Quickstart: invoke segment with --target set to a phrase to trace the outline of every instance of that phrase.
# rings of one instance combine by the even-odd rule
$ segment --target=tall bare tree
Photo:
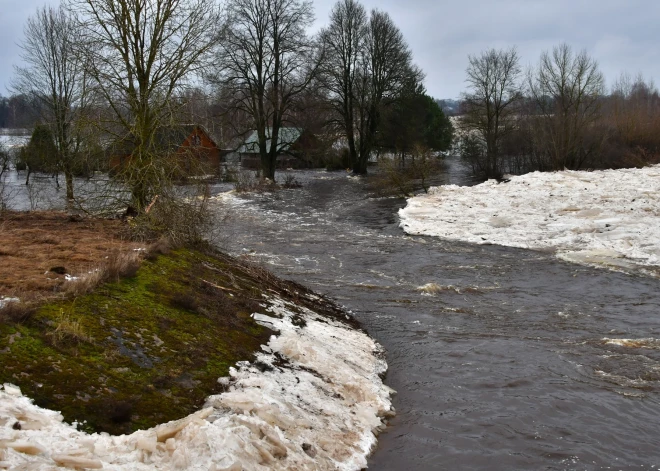
[[[36,109],[40,114],[40,120],[49,127],[53,136],[57,154],[55,159],[57,171],[61,171],[65,174],[67,200],[71,201],[74,197],[73,175],[82,142],[82,125],[89,98],[88,89],[89,82],[82,57],[77,53],[80,31],[72,15],[61,7],[57,8],[44,6],[28,19],[24,29],[24,39],[20,44],[24,65],[15,67],[15,76],[11,85],[15,92],[30,96],[38,105]]]
[[[552,53],[543,52],[538,67],[529,74],[528,81],[529,88],[538,108],[542,115],[542,119],[537,120],[537,147],[546,153],[552,169],[559,170],[564,168],[581,169],[598,151],[601,140],[590,138],[589,134],[592,126],[600,118],[601,98],[604,92],[604,79],[596,61],[587,55],[586,50],[576,54],[567,44],[561,44],[553,49]]]
[[[133,206],[139,211],[143,210],[149,203],[169,182],[170,169],[155,138],[160,127],[171,124],[175,96],[183,96],[182,90],[191,83],[205,65],[217,38],[216,32],[219,21],[219,10],[214,0],[69,0],[69,8],[77,13],[85,32],[83,50],[98,93],[106,100],[114,115],[109,127],[116,137],[129,142],[133,149],[130,162],[122,168],[122,176],[131,189]],[[175,106],[182,105],[178,99]]]
[[[358,154],[355,129],[356,125],[355,111],[358,99],[358,78],[364,51],[366,46],[367,26],[367,14],[365,8],[355,0],[340,0],[334,6],[331,12],[329,26],[321,32],[321,36],[326,54],[323,69],[323,82],[328,91],[329,97],[329,103],[335,116],[335,122],[345,135],[348,147],[350,163],[355,166]]]
[[[411,79],[421,81],[422,72],[412,65],[412,54],[401,33],[387,13],[373,9],[368,18],[364,7],[355,0],[339,0],[334,6],[330,16],[330,25],[321,32],[326,56],[323,72],[323,82],[328,91],[330,104],[336,116],[335,121],[342,129],[346,138],[354,173],[363,174],[367,173],[367,164],[375,144],[376,134],[380,124],[382,107],[394,102]]]
[[[464,96],[465,115],[461,124],[465,128],[468,139],[478,136],[481,146],[465,145],[465,149],[470,149],[473,168],[485,178],[496,178],[502,175],[502,156],[500,147],[503,138],[515,128],[516,106],[521,101],[521,93],[519,57],[515,48],[507,50],[490,49],[477,56],[469,56],[466,80],[470,89]],[[474,153],[480,146],[482,151]]]
[[[214,78],[215,83],[224,88],[225,96],[231,96],[233,107],[251,116],[257,135],[263,177],[275,180],[276,159],[282,148],[280,131],[286,123],[296,98],[303,93],[314,76],[318,60],[317,51],[312,40],[307,36],[306,31],[313,21],[313,9],[311,1],[302,0],[229,0],[224,25],[219,42],[220,50],[218,60],[220,69]]]

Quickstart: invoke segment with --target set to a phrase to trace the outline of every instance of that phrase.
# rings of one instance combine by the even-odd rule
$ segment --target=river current
[[[383,434],[368,466],[375,470],[660,470],[660,280],[569,264],[555,259],[552,254],[495,246],[478,246],[425,237],[407,236],[398,226],[397,210],[407,204],[400,198],[372,198],[363,180],[338,173],[300,171],[292,173],[304,187],[272,193],[220,197],[215,205],[221,218],[218,244],[229,252],[246,257],[285,278],[292,279],[330,297],[352,311],[368,333],[386,348],[389,370],[385,382],[398,392],[393,401],[398,414]],[[47,177],[35,176],[36,185],[28,189],[14,172],[3,177],[3,196],[15,210],[54,208],[63,198]],[[439,184],[474,184],[458,166],[450,163]],[[77,180],[77,189],[93,193],[105,180]],[[229,190],[226,184],[212,188],[216,194]],[[637,342],[616,342],[616,339],[633,339]]]
[[[494,246],[477,246],[431,238],[406,236],[398,226],[397,210],[406,204],[401,198],[370,198],[364,182],[341,173],[296,172],[304,188],[225,199],[216,206],[224,217],[220,246],[235,254],[243,255],[283,277],[292,279],[328,296],[351,310],[367,331],[386,348],[389,370],[385,382],[398,392],[393,402],[398,413],[380,439],[368,465],[373,470],[545,470],[656,469],[660,467],[660,340],[660,288],[660,280],[590,268],[557,261],[551,254]],[[450,167],[442,183],[470,184],[464,173]],[[636,339],[634,343],[616,342],[608,339]]]

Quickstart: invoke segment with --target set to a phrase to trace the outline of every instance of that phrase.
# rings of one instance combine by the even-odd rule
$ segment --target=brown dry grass
[[[90,274],[103,267],[108,271],[100,278],[130,275],[137,270],[137,249],[145,245],[125,240],[122,236],[125,232],[125,222],[118,220],[94,219],[75,219],[62,212],[4,212],[0,217],[0,297],[16,297],[26,301],[44,300],[67,288],[66,274],[87,278],[90,284],[96,277]]]

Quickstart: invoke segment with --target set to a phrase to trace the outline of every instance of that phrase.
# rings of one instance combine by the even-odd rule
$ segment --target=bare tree
[[[38,9],[35,15],[29,18],[24,29],[24,39],[20,45],[22,52],[21,56],[26,65],[15,68],[15,76],[11,86],[15,92],[30,96],[39,106],[36,107],[42,122],[48,125],[52,133],[57,152],[56,161],[56,169],[64,173],[66,182],[66,195],[68,202],[74,199],[73,175],[82,143],[82,135],[81,128],[88,101],[88,80],[83,61],[77,53],[77,48],[80,30],[73,17],[61,7],[56,9],[48,5]]]
[[[387,13],[373,9],[368,19],[364,7],[355,0],[338,0],[331,13],[329,26],[321,32],[326,56],[323,77],[323,82],[328,91],[330,104],[336,116],[334,122],[342,128],[346,138],[354,173],[363,174],[367,173],[367,164],[375,145],[376,134],[380,125],[383,106],[393,103],[411,80],[421,80],[422,72],[412,65],[412,54],[401,33]]]
[[[469,56],[469,65],[466,71],[470,91],[464,95],[465,114],[462,125],[470,139],[478,138],[482,143],[482,151],[475,154],[475,145],[466,146],[471,151],[473,169],[486,178],[499,178],[502,173],[502,155],[500,147],[503,138],[515,128],[516,106],[521,99],[520,82],[521,70],[519,64],[519,57],[515,48],[507,50],[490,49],[477,56]]]
[[[546,155],[552,169],[559,170],[564,168],[581,169],[598,151],[601,140],[589,135],[594,124],[600,117],[601,103],[600,99],[604,92],[604,79],[596,61],[588,56],[585,50],[577,54],[566,44],[561,44],[553,49],[552,53],[543,52],[538,67],[529,74],[528,81],[529,88],[543,119],[537,119],[536,147]]]
[[[303,93],[314,76],[318,61],[317,52],[311,39],[307,36],[306,31],[313,21],[312,2],[296,0],[230,0],[227,6],[227,14],[219,42],[220,49],[219,56],[220,71],[214,78],[215,83],[225,89],[225,96],[231,97],[233,107],[250,116],[257,134],[263,177],[274,180],[276,160],[282,146],[280,131],[286,123],[296,98]]]
[[[356,123],[355,111],[358,99],[357,87],[358,75],[366,45],[367,27],[367,13],[363,6],[355,0],[341,0],[336,3],[331,12],[329,25],[321,34],[326,55],[323,68],[323,81],[329,95],[329,103],[336,117],[335,122],[345,135],[348,147],[350,163],[355,166],[358,156],[355,131]]]
[[[155,195],[168,185],[172,171],[158,146],[156,136],[159,128],[171,124],[176,111],[173,107],[181,105],[181,101],[172,98],[183,96],[182,90],[191,83],[196,73],[200,73],[217,39],[215,32],[219,21],[219,12],[214,0],[69,0],[69,8],[77,13],[85,32],[83,50],[98,93],[106,100],[114,115],[112,122],[105,128],[132,147],[130,162],[121,169],[121,176],[130,188],[133,206],[139,211],[143,211]]]
[[[640,75],[633,79],[628,74],[622,74],[613,87],[612,93],[607,101],[606,120],[613,131],[613,145],[608,145],[608,151],[613,151],[620,155],[616,156],[620,161],[622,153],[625,160],[623,164],[642,165],[660,160],[660,95],[652,80],[646,80]]]

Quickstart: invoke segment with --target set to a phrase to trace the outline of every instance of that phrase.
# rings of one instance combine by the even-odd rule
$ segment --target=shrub
[[[179,246],[188,243],[196,244],[202,242],[206,234],[211,230],[213,223],[207,204],[208,195],[182,197],[170,195],[162,195],[150,206],[149,211],[138,215],[129,221],[130,239],[146,242],[153,241],[163,238],[168,239],[172,245]]]
[[[62,310],[61,309],[59,315],[55,322],[55,330],[49,334],[54,346],[66,343],[72,343],[91,342],[92,339],[87,334],[79,320],[71,317]]]
[[[140,266],[140,260],[138,252],[122,252],[116,251],[111,253],[105,265],[105,274],[104,278],[108,279],[112,281],[116,281],[122,278],[131,278],[136,274]]]
[[[0,323],[23,323],[29,320],[36,310],[32,305],[18,300],[4,300],[0,305]]]

